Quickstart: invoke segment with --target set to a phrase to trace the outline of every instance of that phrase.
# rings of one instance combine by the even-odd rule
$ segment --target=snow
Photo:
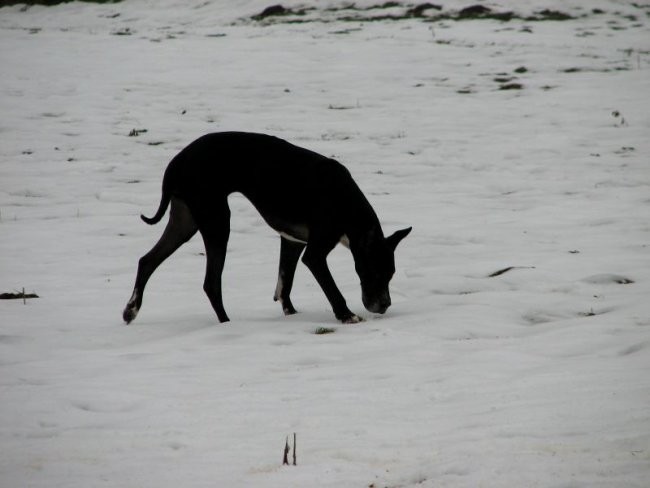
[[[527,15],[546,8],[572,14],[570,21],[473,20],[346,22],[325,7],[345,4],[320,1],[303,24],[280,19],[250,20],[273,1],[197,2],[131,0],[115,4],[68,3],[53,7],[3,7],[0,16],[0,292],[36,292],[38,299],[0,301],[0,485],[8,487],[205,487],[479,487],[644,487],[650,474],[650,163],[650,9],[627,1],[499,1],[486,5]],[[199,237],[184,246],[153,275],[137,320],[125,327],[120,314],[131,293],[138,258],[154,244],[163,226],[146,227],[137,216],[156,210],[164,166],[182,147],[205,132],[243,130],[270,133],[343,161],[376,208],[387,234],[413,224],[414,232],[396,249],[397,272],[391,284],[393,305],[383,317],[364,311],[350,253],[340,245],[330,256],[330,268],[352,310],[367,319],[359,325],[337,325],[322,292],[302,264],[298,270],[292,300],[301,313],[287,318],[273,298],[280,241],[242,196],[231,196],[232,232],[224,277],[224,300],[232,322],[220,326],[202,290],[204,259]],[[283,443],[297,433],[297,466],[282,466]],[[447,13],[472,4],[451,0],[441,3]],[[522,89],[499,90],[506,83],[521,83]],[[334,328],[333,334],[314,334],[321,327]]]

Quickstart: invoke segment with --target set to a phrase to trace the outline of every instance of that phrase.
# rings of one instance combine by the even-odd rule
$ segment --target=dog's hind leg
[[[138,269],[133,293],[123,312],[123,319],[127,324],[134,320],[141,306],[145,287],[150,277],[160,264],[196,233],[198,227],[188,207],[183,201],[172,197],[169,220],[161,237],[154,247],[139,260]]]
[[[229,318],[224,308],[222,296],[222,273],[224,265],[230,231],[230,212],[226,198],[216,207],[210,206],[210,213],[199,217],[199,229],[203,238],[206,252],[206,271],[204,283],[204,289],[220,322],[228,322]]]
[[[290,294],[292,289],[296,266],[302,252],[307,244],[301,242],[297,242],[281,237],[281,246],[279,267],[278,280],[276,290],[274,296],[274,301],[280,301],[285,315],[295,314],[296,311],[290,299]]]

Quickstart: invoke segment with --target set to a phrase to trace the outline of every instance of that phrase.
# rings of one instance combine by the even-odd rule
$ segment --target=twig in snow
[[[284,450],[283,463],[283,465],[289,465],[288,456],[290,449],[288,440],[288,436],[287,436]]]
[[[514,269],[535,269],[535,267],[533,266],[511,266],[499,270],[492,273],[487,276],[491,278],[499,276],[505,273]]]
[[[283,459],[283,465],[290,465],[288,457],[289,453],[291,449],[289,443],[289,436],[286,437]],[[297,466],[296,444],[297,444],[296,439],[296,433],[293,433],[293,455],[292,453],[293,466]]]

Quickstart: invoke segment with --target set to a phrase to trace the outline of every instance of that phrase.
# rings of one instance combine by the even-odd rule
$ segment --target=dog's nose
[[[371,297],[364,293],[362,296],[362,300],[365,307],[369,312],[375,313],[384,314],[391,304],[391,300],[389,294],[382,294],[377,297]]]
[[[390,300],[386,301],[384,301],[375,305],[374,310],[371,310],[375,313],[384,314],[391,304]]]

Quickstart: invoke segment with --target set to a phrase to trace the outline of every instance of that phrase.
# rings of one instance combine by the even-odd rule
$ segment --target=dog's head
[[[383,314],[391,304],[391,300],[388,285],[395,271],[394,251],[401,240],[409,234],[412,228],[410,227],[399,231],[386,238],[382,236],[380,238],[370,239],[359,248],[355,254],[355,269],[361,280],[362,300],[365,307],[370,312]]]

